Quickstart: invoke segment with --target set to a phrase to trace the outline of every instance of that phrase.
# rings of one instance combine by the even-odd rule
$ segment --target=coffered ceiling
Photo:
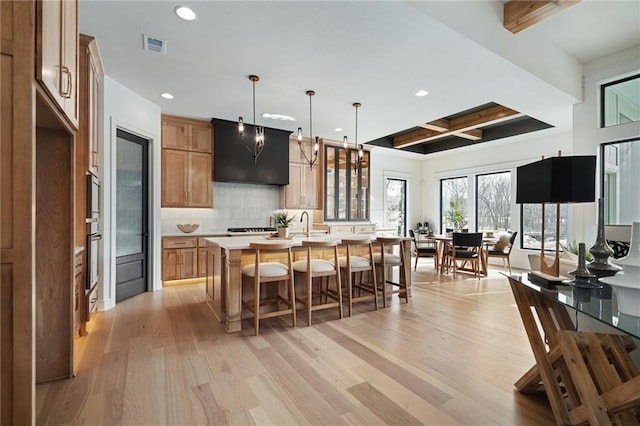
[[[505,1],[342,2],[298,1],[285,2],[257,1],[183,1],[199,15],[195,21],[183,21],[174,14],[175,3],[168,1],[112,1],[80,0],[79,23],[81,32],[96,37],[107,76],[159,105],[163,112],[195,118],[237,120],[238,116],[252,117],[252,87],[247,75],[256,74],[261,78],[256,84],[256,122],[261,125],[294,131],[299,126],[307,136],[309,129],[309,100],[305,92],[311,89],[317,93],[313,98],[313,135],[336,140],[355,137],[355,117],[352,102],[359,102],[358,141],[423,155],[529,132],[561,132],[572,127],[572,106],[582,99],[582,63],[638,45],[640,38],[640,2],[586,0],[566,8],[565,1],[528,2],[543,8],[513,18],[514,33],[504,27]],[[142,50],[143,34],[166,41],[166,55]],[[297,121],[276,121],[262,117],[263,113],[290,115]],[[172,92],[174,100],[161,99],[162,92]],[[430,92],[426,97],[414,96],[420,89]]]

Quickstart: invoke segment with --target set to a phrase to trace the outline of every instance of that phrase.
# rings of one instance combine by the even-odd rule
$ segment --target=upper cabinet
[[[284,186],[284,199],[285,203],[284,208],[293,209],[317,209],[320,205],[320,188],[322,163],[320,153],[312,168],[302,153],[298,144],[297,137],[290,137],[289,156],[289,184]],[[312,147],[308,138],[304,138],[302,144],[308,158],[312,159]]]
[[[79,109],[78,100],[78,4],[76,0],[44,0],[36,2],[36,77],[50,97],[63,113],[74,128],[78,127],[78,113]]]
[[[82,145],[86,152],[86,168],[96,176],[100,176],[99,159],[100,136],[99,127],[99,121],[101,113],[101,98],[103,79],[103,68],[96,41],[93,37],[81,34],[80,38],[79,61],[79,102],[80,106],[79,119],[78,146]]]
[[[212,125],[208,122],[195,120],[173,116],[162,115],[162,182],[161,187],[162,207],[202,207],[209,208],[213,207],[212,173],[213,161],[212,156],[213,136]]]
[[[345,149],[341,146],[325,144],[324,150],[325,158],[324,176],[325,186],[324,217],[326,221],[358,221],[369,220],[370,210],[370,190],[369,186],[370,172],[370,152],[365,150],[362,162],[357,162],[357,151],[353,149]]]
[[[212,125],[208,122],[194,120],[168,115],[162,115],[162,148],[176,149],[181,150],[199,152],[212,153]]]

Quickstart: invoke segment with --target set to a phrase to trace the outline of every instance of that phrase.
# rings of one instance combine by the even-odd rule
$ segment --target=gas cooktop
[[[238,227],[234,228],[228,228],[227,231],[230,232],[245,232],[249,233],[254,232],[275,232],[277,228],[273,227]]]

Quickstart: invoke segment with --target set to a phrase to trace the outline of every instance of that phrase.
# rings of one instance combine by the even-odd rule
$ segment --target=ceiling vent
[[[166,54],[166,46],[167,42],[164,40],[146,35],[143,35],[143,49],[146,50],[162,54]]]

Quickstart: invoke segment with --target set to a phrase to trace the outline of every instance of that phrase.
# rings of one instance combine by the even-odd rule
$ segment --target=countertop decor
[[[185,233],[191,233],[198,229],[199,225],[200,224],[178,224],[176,225],[179,230]]]

